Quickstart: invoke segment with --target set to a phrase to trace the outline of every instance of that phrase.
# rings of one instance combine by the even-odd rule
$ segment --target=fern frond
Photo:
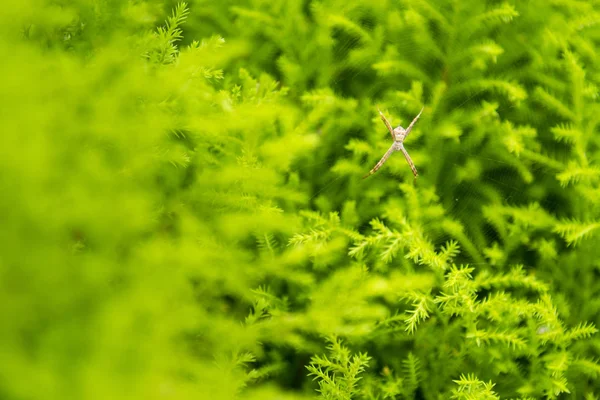
[[[301,96],[301,99],[304,104],[314,106],[334,105],[337,101],[336,97],[330,89],[318,89],[306,93]]]
[[[457,316],[462,315],[466,313],[469,308],[465,309],[464,303],[466,299],[471,303],[475,303],[475,296],[465,297],[460,293],[454,293],[440,292],[440,294],[435,297],[434,302],[440,305],[444,312],[452,316]]]
[[[340,159],[331,167],[331,171],[336,174],[340,176],[356,176],[360,175],[363,171],[363,167],[348,159]]]
[[[571,329],[565,332],[563,338],[566,342],[570,342],[574,341],[588,338],[597,333],[598,329],[592,323],[584,322]]]
[[[485,382],[480,380],[473,374],[466,375],[462,374],[458,380],[452,380],[459,386],[452,390],[451,398],[459,400],[499,400],[500,398],[493,390],[494,384],[491,382]]]
[[[574,220],[563,220],[555,225],[553,231],[562,237],[566,241],[569,246],[578,244],[582,240],[588,236],[594,234],[594,231],[600,228],[600,222],[582,222],[572,219]]]
[[[484,214],[489,221],[494,222],[500,222],[499,215],[511,220],[513,224],[517,225],[524,228],[537,229],[544,229],[554,225],[557,221],[548,212],[537,203],[532,203],[525,207],[517,207],[496,205],[484,207]],[[501,224],[505,224],[503,220]]]
[[[497,57],[504,53],[504,49],[495,42],[491,40],[489,40],[479,44],[471,47],[469,50],[475,57],[481,57],[488,58],[492,60],[492,62],[496,63]]]
[[[596,12],[589,12],[583,15],[578,18],[573,19],[570,23],[571,27],[576,30],[579,31],[592,27],[597,26],[600,22],[600,14]],[[589,4],[593,7],[593,3]]]
[[[342,345],[340,339],[333,338],[331,344],[327,347],[330,352],[331,360],[325,356],[312,356],[310,365],[306,367],[309,372],[309,376],[314,376],[313,380],[318,380],[319,386],[318,390],[325,399],[336,399],[351,400],[353,396],[358,390],[357,384],[360,379],[359,375],[368,367],[370,357],[363,353],[351,357],[349,349]]]
[[[404,247],[404,240],[400,235],[396,235],[393,239],[389,240],[382,251],[381,250],[380,256],[381,260],[386,264],[391,262],[398,251]]]
[[[446,263],[450,263],[460,252],[460,246],[459,246],[457,241],[453,240],[451,240],[445,244],[441,249],[439,253],[439,255]]]
[[[501,343],[515,350],[524,350],[527,346],[527,341],[515,333],[508,331],[489,331],[476,329],[466,334],[466,337],[475,340],[478,346],[491,343]]]
[[[484,256],[489,260],[490,264],[494,266],[497,265],[501,265],[504,261],[506,257],[505,253],[496,241],[491,245],[493,246],[488,247],[483,250]]]
[[[571,97],[572,99],[574,112],[578,118],[580,114],[583,107],[583,93],[585,89],[585,72],[580,64],[577,56],[572,51],[564,50],[563,55],[566,69],[571,79]],[[579,123],[579,118],[577,120]]]
[[[561,351],[548,354],[543,359],[546,365],[546,367],[550,373],[552,377],[557,378],[562,377],[565,372],[571,364],[571,356],[569,352],[565,351]]]
[[[548,293],[544,293],[534,306],[533,314],[539,321],[539,326],[537,330],[537,334],[541,339],[544,344],[550,341],[555,341],[560,339],[564,333],[564,329],[562,321],[558,318],[558,312],[556,308],[552,303],[552,299]]]
[[[287,367],[286,363],[282,362],[276,362],[267,364],[259,368],[248,371],[244,384],[246,386],[252,383],[256,383],[269,377],[274,374],[283,370]]]
[[[327,230],[323,229],[312,229],[307,233],[297,233],[292,236],[288,241],[288,245],[293,246],[297,246],[302,244],[313,243],[322,243],[329,239],[331,232]]]
[[[525,149],[521,154],[521,157],[537,163],[551,169],[559,170],[563,170],[564,166],[561,162],[557,161],[550,157],[537,151],[533,151],[529,149]]]
[[[254,9],[250,9],[237,6],[232,6],[230,9],[231,12],[239,16],[257,23],[269,26],[274,26],[277,22],[275,18],[268,14]]]
[[[187,168],[189,165],[192,159],[189,154],[185,151],[172,151],[166,150],[159,156],[170,164],[177,169],[182,168]]]
[[[262,252],[266,252],[273,256],[278,246],[277,242],[274,237],[271,233],[265,233],[261,235],[257,235],[256,239],[257,241],[257,246]]]
[[[364,240],[364,241],[357,243],[350,247],[348,254],[351,257],[355,258],[359,260],[363,259],[365,255],[365,253],[368,248],[372,243],[372,242],[368,240]]]
[[[530,275],[526,275],[522,265],[517,265],[511,269],[509,273],[503,274],[490,275],[489,273],[485,272],[480,273],[475,280],[475,284],[483,288],[488,289],[492,287],[499,288],[522,287],[538,292],[546,292],[550,289],[547,284]]]
[[[527,92],[518,84],[512,81],[500,79],[475,79],[455,86],[452,90],[453,93],[474,92],[489,92],[498,93],[505,96],[510,102],[517,104],[526,99],[527,97]]]
[[[564,171],[556,175],[556,177],[559,181],[562,187],[565,187],[572,183],[578,183],[581,179],[594,182],[600,178],[600,167],[594,166],[589,166],[585,167],[579,166],[574,162],[570,162]]]
[[[183,2],[179,3],[173,12],[171,17],[169,17],[166,23],[166,36],[170,38],[170,40],[175,41],[182,39],[182,31],[180,28],[185,22],[189,14],[189,9],[187,3]]]
[[[219,35],[213,35],[207,39],[205,38],[200,41],[201,42],[195,41],[190,44],[190,48],[196,48],[206,50],[214,51],[219,49],[223,47],[225,43],[225,39]]]
[[[557,141],[562,142],[569,143],[573,143],[577,141],[582,136],[582,132],[571,124],[561,124],[550,129],[554,136]]]
[[[384,77],[399,75],[414,79],[418,79],[422,81],[430,81],[430,78],[418,67],[409,61],[398,59],[391,59],[375,62],[372,66],[373,70],[375,70],[379,76]]]
[[[417,263],[422,265],[426,265],[435,270],[440,271],[444,271],[448,266],[446,258],[439,255],[435,250],[433,244],[423,237],[420,231],[413,230],[406,232],[405,236],[407,239],[408,251],[405,257],[412,260]]]
[[[475,262],[480,263],[484,263],[485,261],[483,257],[480,253],[477,247],[466,233],[463,224],[458,221],[449,218],[445,218],[440,224],[443,230],[449,234],[452,237],[456,238],[461,245],[465,252],[471,256]],[[449,265],[450,261],[446,264]]]
[[[472,23],[477,24],[486,25],[487,28],[489,28],[490,24],[507,23],[519,15],[513,5],[505,3],[499,7],[488,11],[475,17]]]
[[[424,16],[428,16],[433,19],[439,22],[444,31],[448,32],[452,28],[447,18],[444,13],[434,7],[429,1],[425,0],[421,0],[411,1],[413,0],[406,2],[417,8],[419,8]]]
[[[469,48],[456,54],[452,60],[453,63],[459,64],[465,62],[465,60],[471,60],[473,67],[481,70],[485,69],[487,62],[497,63],[497,59],[505,50],[495,42],[491,40],[487,40],[469,47]]]
[[[430,309],[429,307],[430,297],[424,294],[418,294],[414,293],[412,297],[414,309],[406,311],[409,315],[405,320],[406,327],[405,330],[411,334],[415,332],[418,324],[423,321],[429,318]]]
[[[281,299],[275,296],[267,286],[260,286],[256,289],[252,290],[252,293],[259,299],[263,300],[266,307],[272,314],[272,310],[282,311],[286,311],[288,307],[287,299]]]
[[[541,87],[537,87],[534,91],[534,95],[533,98],[542,105],[566,119],[572,121],[576,120],[575,114],[571,111],[570,107],[566,105],[560,100],[551,94]]]
[[[455,291],[459,290],[470,285],[472,281],[472,276],[471,274],[475,269],[472,267],[461,265],[460,267],[452,266],[450,270],[446,276],[446,280],[444,283],[444,288],[450,288]]]
[[[158,39],[157,48],[147,54],[147,57],[160,64],[168,64],[174,62],[176,56],[178,51],[175,43],[182,39],[182,32],[181,25],[186,21],[189,14],[187,3],[183,2],[177,5],[171,16],[167,20],[164,27],[157,28],[157,35]]]
[[[371,42],[372,38],[370,34],[364,29],[359,25],[353,21],[341,15],[339,15],[328,13],[328,15],[322,16],[330,28],[337,28],[342,30],[346,32],[350,35],[360,39],[361,42],[366,43]]]
[[[568,383],[566,378],[565,377],[561,377],[559,378],[555,378],[551,380],[551,383],[552,387],[549,391],[548,389],[545,394],[549,397],[555,397],[561,394],[562,393],[571,393],[569,389],[568,388]]]
[[[408,355],[402,362],[403,368],[403,374],[406,388],[405,395],[408,399],[414,397],[414,393],[419,386],[421,379],[421,363],[419,359],[410,351]]]
[[[596,359],[577,358],[573,361],[571,365],[576,368],[580,370],[588,376],[594,379],[600,378],[600,361]]]
[[[345,149],[351,151],[353,154],[358,155],[365,155],[371,153],[373,150],[371,146],[366,142],[362,140],[354,139],[354,138],[349,140],[348,144],[344,146]]]
[[[247,364],[256,362],[256,358],[255,355],[249,352],[245,352],[238,354],[235,359],[235,361],[236,365],[241,366],[246,366]]]
[[[488,320],[498,322],[506,319],[507,310],[506,307],[509,306],[510,310],[521,314],[524,312],[515,310],[526,310],[528,305],[527,303],[518,301],[505,292],[495,292],[490,294],[478,304],[475,311],[477,315],[485,316]]]
[[[337,245],[342,245],[344,241],[351,240],[358,243],[364,240],[364,236],[350,228],[343,226],[338,212],[330,212],[325,218],[321,213],[310,211],[303,211],[299,213],[312,225],[306,232],[295,233],[288,241],[288,246],[296,246],[305,245],[310,246],[309,251],[315,260],[324,254],[319,254],[321,250],[329,251],[327,249],[330,244],[337,241]]]
[[[526,143],[531,143],[533,139],[537,136],[536,130],[527,126],[513,126],[513,124],[507,122],[503,124],[503,126],[505,132],[502,139],[503,142],[508,151],[517,155],[518,156],[525,151],[527,147]]]
[[[443,287],[448,290],[442,292],[434,298],[434,302],[441,305],[444,312],[450,315],[461,315],[474,313],[478,302],[476,295],[476,289],[473,284],[471,272],[475,269],[471,267],[465,266],[456,267],[454,264],[446,274]]]

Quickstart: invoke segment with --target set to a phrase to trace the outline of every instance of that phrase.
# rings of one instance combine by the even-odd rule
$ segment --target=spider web
[[[495,204],[524,207],[535,201],[539,201],[544,209],[554,214],[560,208],[560,200],[549,196],[538,199],[531,195],[541,185],[554,179],[555,172],[546,166],[539,164],[525,163],[533,178],[530,183],[526,183],[513,164],[504,159],[480,154],[472,150],[463,151],[459,146],[445,146],[450,139],[440,138],[446,157],[446,163],[436,182],[430,182],[427,172],[431,168],[427,165],[420,165],[413,155],[420,176],[414,183],[417,187],[434,186],[441,189],[439,201],[445,209],[445,215],[468,226],[473,219],[482,220],[483,206]],[[310,198],[310,207],[319,209],[320,203],[329,201],[334,194],[345,192],[348,185],[357,185],[360,189],[356,192],[367,191],[382,184],[382,181],[395,181],[399,196],[405,196],[399,188],[400,184],[413,182],[412,174],[403,156],[399,153],[393,155],[379,171],[364,181],[358,176],[340,175],[315,185]],[[483,101],[491,102],[498,99],[483,90],[466,92],[455,99],[452,106],[447,109],[447,113],[479,105]],[[366,62],[357,67],[354,61],[349,73],[342,74],[333,81],[333,89],[341,96],[345,95],[343,88],[348,87],[350,82],[372,72],[371,62]],[[478,159],[484,172],[477,180],[465,180],[455,185],[456,171],[471,159]],[[322,175],[331,170],[340,158],[339,152],[316,160],[317,162],[300,167],[296,169],[301,175],[303,170],[316,170],[316,176]],[[438,245],[454,238],[449,235],[440,233],[433,221],[420,225],[428,237]],[[404,144],[411,155],[423,149],[422,140],[413,133]],[[490,224],[485,224],[482,233],[488,246],[499,239],[494,227]],[[394,43],[407,59],[418,55],[422,50],[409,44],[405,45]],[[357,40],[349,38],[337,47],[335,57],[340,56],[357,44]],[[429,123],[432,127],[443,117],[438,113],[430,116],[422,115],[421,120],[417,123],[415,131],[426,129],[423,125],[423,118],[429,118]],[[504,114],[508,114],[515,105],[500,101],[497,110],[500,120],[505,120]],[[382,123],[377,131],[381,141],[387,145],[392,144]],[[501,199],[491,202],[485,193],[484,186],[492,187]],[[545,152],[555,152],[558,146],[555,142],[545,143]],[[368,172],[379,158],[364,163],[364,173]],[[401,164],[404,172],[398,176],[397,168],[389,168],[392,163]],[[461,258],[470,264],[476,264],[475,260],[463,253]],[[331,202],[332,210],[340,211],[342,204]],[[390,112],[400,113],[402,108],[390,108]],[[405,90],[409,88],[400,86],[390,89],[397,90]],[[407,126],[413,116],[406,121],[402,121],[403,126]],[[394,127],[398,125],[398,121],[390,121]],[[425,93],[425,102],[428,102],[428,93]],[[428,135],[425,130],[419,135]],[[464,233],[469,236],[468,230]]]

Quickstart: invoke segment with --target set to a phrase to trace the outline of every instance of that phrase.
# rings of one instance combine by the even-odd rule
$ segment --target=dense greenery
[[[0,399],[309,399],[412,399],[599,398],[600,237],[600,0],[193,0],[189,4],[155,0],[22,0],[3,4],[1,13],[0,196]],[[376,107],[396,125],[406,126],[424,105],[423,114],[405,144],[420,173],[416,181],[401,154],[394,154],[377,174],[361,180],[392,143]]]

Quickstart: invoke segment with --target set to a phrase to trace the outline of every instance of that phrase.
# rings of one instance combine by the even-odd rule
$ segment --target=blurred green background
[[[0,399],[286,399],[322,397],[334,399],[577,398],[600,396],[600,341],[594,334],[600,319],[600,166],[600,57],[600,3],[596,0],[459,1],[455,0],[196,0],[187,2],[131,0],[25,0],[3,4],[0,16],[0,124]],[[416,182],[402,155],[396,152],[374,176],[361,180],[392,143],[377,113],[378,106],[394,125],[406,126],[424,105],[423,114],[405,144],[420,173]]]

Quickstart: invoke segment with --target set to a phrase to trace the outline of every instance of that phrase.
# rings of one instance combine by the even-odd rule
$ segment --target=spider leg
[[[415,180],[418,175],[417,170],[411,158],[405,148],[402,145],[401,150],[402,152],[414,175],[415,178]]]
[[[387,151],[378,163],[371,169],[369,173],[362,177],[364,179],[377,172],[395,150],[393,144]]]
[[[413,120],[406,130],[405,138],[408,136],[412,129],[414,125],[417,121],[419,118],[421,114],[424,109],[424,106],[419,113]]]
[[[379,108],[377,107],[379,113],[382,120],[386,126],[391,135],[393,140],[395,140],[395,138],[392,127],[390,123],[386,118]]]

